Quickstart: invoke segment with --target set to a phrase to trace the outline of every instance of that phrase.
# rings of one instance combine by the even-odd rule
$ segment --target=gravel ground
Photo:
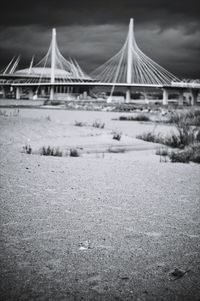
[[[1,181],[0,185],[1,205],[1,287],[0,300],[141,300],[200,300],[200,290],[199,286],[200,264],[199,246],[200,242],[200,166],[195,164],[184,164],[160,163],[159,158],[147,143],[143,143],[143,151],[134,151],[122,154],[100,154],[84,155],[78,158],[64,157],[50,157],[21,153],[22,146],[28,140],[36,149],[45,143],[58,145],[62,141],[63,125],[22,118],[7,118],[0,116],[1,133],[0,140]],[[64,130],[66,137],[77,136],[70,142],[76,143],[85,137],[85,145],[91,144],[91,129],[68,128]],[[95,143],[95,148],[103,142],[97,139]],[[131,145],[137,142],[133,139]],[[108,133],[104,129],[103,134]]]

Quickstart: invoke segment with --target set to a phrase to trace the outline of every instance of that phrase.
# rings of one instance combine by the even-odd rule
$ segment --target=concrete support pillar
[[[54,98],[54,86],[51,86],[50,91],[50,100],[53,100]]]
[[[183,106],[184,98],[184,94],[183,96],[184,93],[182,89],[180,92],[179,90],[179,95],[178,104],[179,106]]]
[[[16,99],[19,100],[21,95],[21,88],[20,87],[16,87]]]
[[[41,88],[41,95],[44,96],[45,96],[45,88]]]
[[[129,87],[127,87],[126,93],[126,97],[125,102],[128,103],[131,101],[131,88]]]
[[[83,99],[87,99],[88,94],[87,91],[84,91],[83,94]]]
[[[168,90],[164,88],[163,91],[163,105],[167,106],[168,104]]]
[[[144,100],[148,100],[148,96],[147,92],[142,92],[143,96],[144,96]]]
[[[32,100],[34,95],[33,91],[30,87],[29,92],[29,100]]]
[[[197,89],[193,89],[191,90],[192,96],[191,105],[193,106],[197,105],[197,101],[198,93],[199,91]]]
[[[4,87],[2,85],[1,89],[2,93],[2,97],[5,98],[6,98],[6,92]]]

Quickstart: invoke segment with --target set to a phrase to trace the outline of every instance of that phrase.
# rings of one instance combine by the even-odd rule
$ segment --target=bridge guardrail
[[[200,88],[200,83],[191,82],[187,83],[189,82],[172,82],[171,85],[175,87],[190,88]]]

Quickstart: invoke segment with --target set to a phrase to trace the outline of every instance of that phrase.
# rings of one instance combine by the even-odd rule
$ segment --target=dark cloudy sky
[[[33,54],[39,59],[43,56],[48,49],[51,37],[51,28],[56,26],[58,44],[62,53],[65,57],[70,56],[75,58],[86,72],[89,72],[104,62],[120,50],[125,40],[127,32],[129,20],[132,17],[135,21],[135,34],[138,45],[144,53],[166,68],[171,72],[179,77],[194,78],[200,78],[200,0],[59,0],[55,1],[49,0],[37,0],[33,1],[23,0],[5,1],[0,11],[0,67],[4,67],[14,55],[21,55],[22,59],[21,64],[22,68],[30,61]]]

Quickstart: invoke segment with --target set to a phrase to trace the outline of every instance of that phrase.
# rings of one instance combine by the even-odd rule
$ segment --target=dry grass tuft
[[[95,120],[92,125],[92,127],[102,129],[105,127],[105,123],[103,123],[99,120]]]
[[[70,149],[69,156],[72,157],[79,157],[80,155],[79,151],[75,148],[71,148],[73,149]]]
[[[58,146],[57,148],[48,146],[48,147],[43,146],[41,150],[40,154],[46,156],[53,156],[62,157],[63,155],[62,151],[61,151]]]
[[[151,121],[149,117],[147,115],[143,114],[139,114],[135,116],[120,116],[119,119],[121,121],[142,121],[146,122]]]
[[[113,138],[111,138],[118,141],[122,140],[121,139],[122,134],[121,133],[116,131],[116,132],[113,133]]]

